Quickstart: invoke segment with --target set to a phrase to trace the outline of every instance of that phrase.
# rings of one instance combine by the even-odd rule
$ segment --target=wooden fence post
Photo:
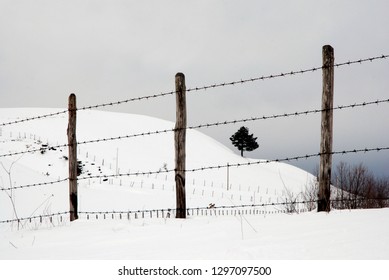
[[[68,107],[68,111],[69,119],[67,131],[69,152],[69,158],[68,156],[69,164],[69,193],[70,215],[70,221],[74,221],[74,220],[78,219],[78,202],[77,179],[77,152],[76,129],[76,114],[77,110],[76,103],[76,98],[75,94],[71,94],[69,97]]]
[[[186,108],[186,94],[185,77],[183,73],[177,73],[175,76],[176,100],[176,121],[174,137],[175,141],[175,171],[176,193],[176,218],[186,218],[186,199],[185,188],[186,148],[186,127],[187,123]]]
[[[318,208],[318,212],[324,211],[329,212],[330,210],[330,192],[331,179],[332,157],[333,126],[333,111],[334,79],[334,50],[331,46],[327,45],[322,48],[323,62],[322,76],[323,80],[322,105],[321,128],[320,162],[319,181]]]

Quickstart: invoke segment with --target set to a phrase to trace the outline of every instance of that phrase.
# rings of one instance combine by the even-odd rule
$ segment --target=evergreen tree
[[[248,128],[242,126],[235,134],[230,137],[230,141],[231,140],[233,145],[240,151],[241,151],[241,155],[243,158],[243,152],[246,151],[252,151],[258,148],[259,146],[257,142],[256,141],[257,137],[253,137],[253,134],[249,134],[249,132]]]

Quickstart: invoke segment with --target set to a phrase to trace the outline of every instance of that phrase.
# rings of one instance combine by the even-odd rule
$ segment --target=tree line
[[[333,178],[333,185],[336,186],[335,193],[335,198],[332,207],[339,209],[377,208],[384,207],[389,207],[389,177],[376,177],[366,166],[361,163],[355,165],[351,165],[345,162],[341,162],[336,166]]]

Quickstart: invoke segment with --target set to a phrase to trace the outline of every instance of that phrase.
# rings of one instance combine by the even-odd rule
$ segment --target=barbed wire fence
[[[262,121],[272,119],[303,116],[331,111],[346,109],[351,109],[373,105],[379,105],[389,103],[389,99],[384,99],[331,107],[332,108],[317,109],[254,117],[222,121],[177,128],[144,132],[127,135],[82,141],[76,143],[79,145],[85,145],[95,143],[139,137],[149,136],[163,133],[174,132],[181,130],[208,128],[218,126],[256,121]],[[179,171],[188,172],[195,172],[232,167],[232,166],[239,167],[263,164],[274,162],[288,162],[322,156],[324,153],[320,152],[303,155],[244,163],[242,163],[208,166],[182,170],[172,169],[111,174],[84,176],[78,178],[78,180],[83,180],[99,178],[138,176],[152,175],[164,173],[171,173]],[[186,89],[186,92],[194,92],[223,87],[239,85],[247,83],[303,74],[325,69],[328,66],[322,66],[300,70],[245,79],[222,83],[216,83],[214,84]],[[80,111],[118,105],[137,101],[157,99],[158,98],[176,94],[176,90],[147,96],[138,97],[117,101],[81,107],[75,110]],[[341,151],[329,152],[324,154],[336,155],[343,155],[353,153],[379,152],[388,150],[389,147],[367,147],[365,148],[357,148]],[[38,116],[21,119],[0,124],[0,128],[5,126],[42,119],[68,113],[69,109]],[[161,210],[145,210],[121,212],[104,212],[105,215],[112,214],[128,215],[133,213],[137,218],[141,212],[143,218],[147,212],[151,218],[153,212],[159,218],[159,211],[164,218],[164,213],[173,213],[173,209]],[[2,187],[0,191],[9,191],[34,187],[51,185],[67,181],[69,177],[56,180],[17,186],[11,186],[8,188]],[[388,58],[389,55],[382,55],[373,57],[334,64],[334,67],[340,67],[369,62]],[[17,219],[13,220],[0,221],[0,223],[24,221],[47,218],[51,219],[55,216],[59,216],[70,215],[72,211],[67,212],[62,212],[50,215],[43,215]],[[23,151],[5,153],[0,155],[1,158],[41,151],[41,148],[37,149],[30,149]],[[194,211],[221,211],[228,207],[235,208],[231,206],[221,206],[211,210],[207,210],[207,208],[188,208],[187,210],[193,215]],[[77,212],[82,215],[101,215],[102,212]],[[52,145],[53,148],[65,148],[70,146],[70,144]],[[271,206],[284,205],[289,203],[287,201],[276,205],[272,202]],[[250,207],[264,207],[269,205],[262,204],[260,205],[251,205]],[[303,204],[308,203],[307,201],[293,203]],[[316,204],[317,200],[309,202]],[[248,207],[241,204],[241,208]],[[184,209],[178,209],[180,212]]]
[[[196,217],[213,216],[231,216],[252,215],[263,216],[279,214],[298,214],[310,211],[307,205],[312,204],[317,204],[319,200],[301,200],[299,201],[292,201],[274,202],[270,203],[225,205],[220,206],[188,207],[185,210],[188,216]],[[165,219],[174,218],[176,213],[185,209],[171,208],[161,208],[159,209],[125,210],[109,211],[78,211],[78,215],[87,220],[128,220],[161,218]],[[36,215],[28,217],[16,219],[1,220],[0,224],[15,223],[22,223],[26,224],[36,223],[41,224],[45,223],[50,226],[66,223],[71,211],[66,211],[49,214]],[[376,204],[376,207],[389,207],[389,197],[383,198],[355,198],[331,199],[330,202],[335,205],[342,204],[347,206],[339,209],[358,209],[352,206],[358,203]]]

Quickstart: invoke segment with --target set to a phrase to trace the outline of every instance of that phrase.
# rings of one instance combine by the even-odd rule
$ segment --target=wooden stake
[[[175,77],[176,99],[176,122],[174,138],[175,138],[175,171],[176,193],[176,218],[186,218],[186,199],[185,188],[186,148],[186,127],[187,123],[186,108],[186,94],[185,77],[183,73],[177,73]]]
[[[77,152],[76,129],[76,97],[74,93],[69,96],[68,110],[69,120],[67,132],[68,137],[69,153],[69,158],[68,156],[69,164],[69,192],[70,214],[70,221],[74,221],[74,220],[78,219],[78,202],[77,179]]]
[[[322,51],[323,57],[323,83],[322,102],[321,137],[320,154],[321,152],[320,160],[319,183],[318,206],[318,212],[324,211],[329,212],[330,210],[330,189],[331,179],[332,157],[333,127],[333,111],[334,79],[334,50],[330,45],[324,46]]]

